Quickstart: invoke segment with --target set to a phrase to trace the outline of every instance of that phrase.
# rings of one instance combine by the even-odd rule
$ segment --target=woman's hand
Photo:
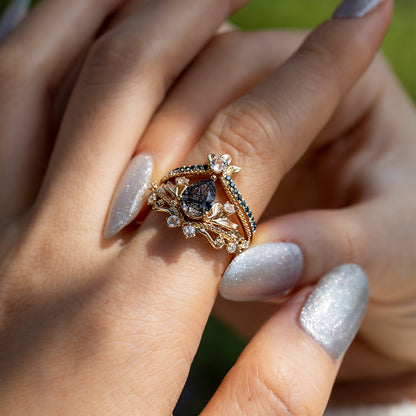
[[[162,216],[151,213],[138,232],[127,227],[114,240],[103,239],[104,223],[109,237],[115,232],[108,224],[128,218],[113,211],[132,210],[122,198],[114,198],[112,213],[107,209],[123,171],[134,153],[151,156],[133,174],[145,173],[154,166],[155,179],[185,160],[195,163],[204,162],[207,153],[230,153],[235,163],[243,168],[239,185],[257,217],[264,211],[282,177],[303,154],[370,63],[385,33],[391,14],[391,0],[361,18],[326,21],[280,69],[275,70],[281,60],[274,33],[224,35],[208,43],[223,20],[245,1],[179,0],[132,1],[123,6],[120,1],[87,1],[44,0],[0,47],[0,83],[2,138],[1,214],[2,246],[0,305],[1,315],[0,398],[3,414],[171,414],[186,377],[217,292],[219,278],[229,261],[224,253],[215,252],[200,239],[184,240],[180,233],[166,229]],[[300,291],[257,333],[203,414],[322,414],[343,354],[358,327],[366,303],[367,281],[358,266],[338,268],[320,283],[309,298],[310,287]],[[313,323],[325,318],[325,302],[329,296],[331,309],[326,345],[313,329]],[[52,98],[68,96],[66,87],[72,93],[58,130],[53,127],[61,102]],[[88,49],[75,83],[65,75]],[[98,40],[91,42],[95,32],[116,9],[117,13]],[[325,265],[303,282],[308,284],[329,269]],[[235,101],[269,75],[267,79],[247,95]]]
[[[407,380],[414,384],[414,378],[407,376],[414,371],[416,363],[416,300],[414,243],[416,235],[414,226],[416,201],[413,192],[416,175],[416,113],[413,105],[397,81],[383,58],[378,56],[359,82],[345,96],[328,122],[317,135],[313,143],[304,155],[283,179],[262,217],[263,222],[258,228],[255,240],[256,249],[249,250],[233,262],[225,273],[220,290],[223,296],[243,303],[229,302],[219,297],[214,311],[245,336],[252,336],[263,322],[275,312],[276,304],[287,300],[286,293],[314,282],[326,271],[338,264],[351,263],[360,264],[368,274],[370,281],[370,301],[364,322],[356,339],[346,356],[338,378],[350,382],[348,389],[359,388],[353,393],[360,401],[370,394],[357,380],[367,380],[369,390],[374,379],[383,379],[385,388],[374,384],[371,396],[383,401],[403,392]],[[282,32],[280,44],[295,51],[302,41],[304,36]],[[273,303],[253,303],[268,298]],[[283,262],[281,254],[289,254]]]

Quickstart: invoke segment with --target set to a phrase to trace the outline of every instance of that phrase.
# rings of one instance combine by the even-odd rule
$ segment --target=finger
[[[122,170],[132,155],[140,137],[172,81],[183,69],[206,42],[211,38],[220,22],[245,1],[211,1],[195,2],[188,0],[173,2],[160,0],[149,2],[107,33],[96,42],[89,54],[65,116],[46,182],[48,190],[44,193],[55,196],[61,194],[62,204],[71,195],[74,200],[90,201],[78,207],[97,229],[101,230],[111,195]],[[188,28],[198,24],[198,31],[189,39]],[[211,16],[201,23],[200,15]]]
[[[391,243],[390,229],[412,229],[413,214],[405,208],[411,204],[413,198],[399,192],[389,192],[380,197],[373,198],[348,208],[336,210],[324,210],[310,211],[292,214],[270,220],[259,226],[255,247],[248,250],[231,263],[224,274],[220,288],[221,295],[229,299],[242,301],[269,299],[286,294],[290,290],[313,283],[325,272],[341,262],[357,262],[365,269],[369,276],[371,288],[372,309],[366,329],[367,342],[398,360],[412,362],[414,355],[414,344],[406,337],[413,332],[413,322],[407,318],[414,315],[410,311],[414,307],[400,301],[416,291],[416,285],[409,285],[407,269],[413,269],[416,265],[414,260],[402,247],[411,247],[413,237],[411,233],[401,232],[399,246]],[[299,266],[300,258],[293,255],[299,245],[303,255],[303,269]],[[393,205],[395,211],[402,212],[400,216],[391,216]],[[398,327],[397,315],[403,320]],[[383,330],[379,331],[380,321],[383,325]],[[395,263],[390,262],[392,258],[396,259]],[[403,331],[406,326],[410,331]],[[262,277],[258,277],[261,271]]]
[[[2,167],[1,183],[2,193],[0,204],[3,218],[20,212],[33,202],[43,176],[50,153],[51,137],[55,134],[50,130],[51,122],[51,97],[58,84],[76,58],[86,46],[105,19],[121,1],[117,0],[98,0],[69,2],[65,0],[45,0],[35,7],[18,27],[0,44],[0,89],[1,103],[0,122],[2,126],[2,139],[0,143],[0,163]],[[36,81],[32,80],[36,73]]]
[[[252,88],[278,67],[293,51],[302,39],[300,34],[285,32],[268,31],[255,33],[234,32],[216,37],[197,58],[177,83],[156,114],[140,140],[136,151],[137,157],[132,160],[119,183],[110,208],[105,233],[105,238],[110,238],[136,218],[147,196],[148,180],[137,181],[138,173],[149,160],[143,155],[152,155],[155,162],[153,177],[160,177],[167,171],[178,165],[195,144],[217,112]],[[169,151],[175,148],[175,152]]]
[[[378,221],[371,221],[368,214],[378,207],[376,203],[369,203],[365,217],[360,216],[364,213],[364,206],[333,210],[324,210],[308,211],[286,215],[269,220],[260,225],[256,234],[256,244],[233,260],[224,273],[220,288],[221,295],[227,299],[238,301],[255,301],[269,299],[286,295],[291,290],[311,284],[317,281],[319,277],[337,264],[355,261],[367,269],[363,258],[367,255],[369,248],[369,239],[375,229],[370,229],[370,224],[377,227]],[[262,272],[261,279],[257,276]]]
[[[201,415],[205,416],[223,414],[232,416],[254,414],[261,416],[287,414],[294,415],[323,415],[339,366],[341,358],[356,334],[365,310],[368,297],[368,287],[365,275],[359,267],[354,265],[343,265],[331,271],[320,281],[310,294],[310,288],[299,292],[267,322],[250,342]]]
[[[227,108],[211,123],[207,133],[200,142],[192,155],[193,159],[200,158],[214,147],[221,147],[221,152],[232,154],[234,163],[250,171],[261,170],[260,176],[268,176],[267,180],[260,181],[259,188],[248,201],[252,209],[261,194],[272,195],[281,179],[301,157],[334,113],[344,95],[357,81],[370,64],[383,37],[391,16],[392,2],[386,0],[373,12],[361,19],[333,20],[327,21],[311,34],[291,59],[256,89]],[[253,177],[241,177],[240,188],[250,188],[253,183]]]
[[[70,65],[80,53],[84,50],[104,21],[116,8],[120,6],[123,0],[110,0],[100,1],[96,0],[68,2],[64,0],[44,0],[36,6],[22,23],[5,41],[1,46],[2,54],[14,58],[14,62],[10,63],[15,69],[19,63],[25,64],[20,70],[27,71],[28,76],[36,71],[39,75],[39,81],[43,81],[53,88],[68,70]]]

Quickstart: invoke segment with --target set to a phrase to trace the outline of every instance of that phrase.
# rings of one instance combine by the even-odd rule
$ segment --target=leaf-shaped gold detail
[[[215,154],[209,154],[208,157],[208,161],[211,163],[214,159],[216,156]]]
[[[224,160],[227,164],[228,166],[231,162],[231,160],[232,160],[230,155],[228,154],[224,154],[219,157]]]
[[[218,202],[216,202],[211,208],[207,216],[207,218],[212,219],[222,216],[223,212],[223,207],[222,203]]]
[[[236,166],[228,166],[225,170],[224,174],[228,175],[232,175],[241,171],[241,168]]]
[[[236,230],[238,229],[238,225],[230,221],[228,218],[223,217],[221,218],[211,219],[210,221],[221,226],[231,230]]]
[[[167,182],[164,186],[165,191],[166,191],[171,194],[174,198],[178,198],[179,196],[178,187],[173,185],[171,182]]]

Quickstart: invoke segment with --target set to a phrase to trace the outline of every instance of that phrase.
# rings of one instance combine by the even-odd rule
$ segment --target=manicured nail
[[[127,225],[133,221],[140,211],[143,205],[146,194],[149,187],[153,171],[153,160],[151,156],[140,154],[133,158],[123,174],[117,188],[111,204],[108,218],[104,234],[105,238],[110,238],[115,235]]]
[[[344,0],[336,10],[334,13],[333,18],[345,19],[362,17],[377,7],[381,3],[385,0]]]
[[[28,10],[30,5],[30,0],[13,0],[7,8],[1,18],[0,23],[0,41],[12,30],[18,25]]]
[[[223,276],[220,286],[220,292],[223,297],[230,300],[239,301],[251,301],[268,299],[288,293],[296,284],[303,270],[303,258],[301,250],[296,244],[290,243],[269,243],[252,247],[239,255],[230,263]]]
[[[299,318],[302,326],[334,359],[339,359],[349,347],[358,330],[367,306],[369,294],[368,280],[365,273],[359,266],[352,264],[344,264],[332,270],[321,279],[308,298],[303,307]]]

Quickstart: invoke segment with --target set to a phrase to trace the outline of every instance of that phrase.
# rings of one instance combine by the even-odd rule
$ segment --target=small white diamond
[[[196,232],[196,230],[194,226],[187,224],[189,225],[185,225],[182,229],[184,234],[187,238],[191,238],[195,236]]]
[[[243,241],[245,242],[241,243],[241,247],[244,249],[248,249],[249,247],[249,242],[247,241]]]
[[[155,203],[157,198],[156,199],[156,195],[152,193],[149,197],[148,200],[148,205],[153,205]]]
[[[215,156],[211,159],[210,164],[210,166],[213,171],[217,173],[221,173],[228,165],[226,161],[220,157],[216,156]]]
[[[180,226],[179,225],[179,218],[175,215],[171,215],[167,220],[167,225],[172,228]]]
[[[189,183],[189,179],[184,177],[177,177],[175,180],[177,185],[187,185]]]
[[[224,209],[227,214],[233,214],[235,212],[235,208],[233,204],[229,202],[226,202],[224,205]]]
[[[224,243],[224,239],[222,237],[218,236],[215,241],[215,245],[221,248],[222,246],[223,248]]]
[[[235,243],[229,243],[227,246],[227,251],[230,253],[235,253],[237,249],[237,247]]]

